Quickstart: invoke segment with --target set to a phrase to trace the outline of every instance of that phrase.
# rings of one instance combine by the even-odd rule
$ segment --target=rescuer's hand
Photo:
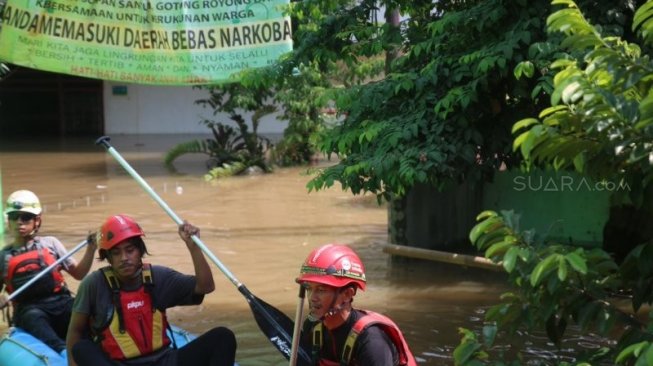
[[[6,292],[2,292],[1,294],[0,292],[0,309],[1,309],[5,308],[8,304],[9,302],[9,298],[7,293]]]

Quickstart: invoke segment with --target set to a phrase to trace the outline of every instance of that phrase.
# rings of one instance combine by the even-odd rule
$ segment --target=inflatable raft
[[[28,333],[19,328],[11,328],[8,333],[4,335],[0,341],[0,366],[68,366],[67,359],[56,352],[39,340]],[[178,347],[182,347],[196,337],[195,336],[178,327],[172,326],[172,335]]]

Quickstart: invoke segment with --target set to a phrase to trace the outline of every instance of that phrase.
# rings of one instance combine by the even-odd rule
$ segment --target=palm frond
[[[183,142],[176,145],[167,152],[164,158],[164,162],[167,166],[171,166],[174,161],[180,156],[185,154],[194,153],[200,153],[204,154],[211,155],[211,150],[206,140],[193,140],[191,141]]]

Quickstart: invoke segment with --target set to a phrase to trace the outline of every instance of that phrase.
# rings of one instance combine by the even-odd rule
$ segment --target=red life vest
[[[55,256],[46,248],[42,246],[39,242],[34,242],[34,248],[23,252],[19,254],[13,254],[7,250],[5,257],[3,278],[7,288],[7,292],[12,293],[33,278],[44,269],[56,262]],[[65,286],[65,282],[59,268],[55,268],[20,293],[14,300],[19,303],[49,296],[62,291]]]
[[[378,326],[388,335],[395,346],[399,355],[399,366],[417,366],[416,361],[402,333],[396,324],[390,318],[375,312],[369,311],[357,310],[365,314],[355,322],[350,331],[344,346],[340,362],[336,362],[325,359],[318,359],[318,365],[323,366],[345,366],[350,364],[353,349],[358,336],[366,329],[372,325]],[[313,329],[313,346],[320,350],[322,346],[322,324],[320,321]]]
[[[142,271],[143,284],[137,291],[125,291],[120,289],[118,281],[111,267],[105,267],[101,269],[112,291],[114,310],[112,318],[106,325],[95,331],[96,339],[100,344],[105,353],[113,360],[122,360],[147,355],[169,346],[171,341],[165,331],[169,328],[165,312],[155,308],[150,293],[153,284],[151,266],[144,263]]]

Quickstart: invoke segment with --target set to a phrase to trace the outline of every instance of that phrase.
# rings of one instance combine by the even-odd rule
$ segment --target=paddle
[[[48,273],[83,247],[88,244],[88,240],[84,240],[75,247],[65,255],[44,269],[40,272],[34,277],[20,287],[14,291],[8,296],[7,301],[8,302],[12,300],[17,296],[24,291],[35,282]]]
[[[300,335],[303,316],[303,312],[306,288],[302,283],[299,286],[298,302],[296,310],[295,321],[293,332],[292,345],[289,366],[297,366],[297,359],[299,348],[299,339]]]
[[[293,322],[287,315],[255,296],[240,282],[236,278],[205,245],[196,235],[190,237],[203,252],[238,289],[240,293],[244,295],[250,306],[251,310],[258,325],[261,330],[268,338],[273,345],[283,354],[286,359],[290,359],[292,338]],[[96,140],[96,144],[100,144],[104,146],[108,152],[138,183],[159,205],[173,220],[178,225],[184,224],[182,220],[160,197],[117,151],[109,142],[111,138],[104,136]],[[311,365],[310,356],[305,350],[300,349],[299,354],[302,361],[301,365]]]

